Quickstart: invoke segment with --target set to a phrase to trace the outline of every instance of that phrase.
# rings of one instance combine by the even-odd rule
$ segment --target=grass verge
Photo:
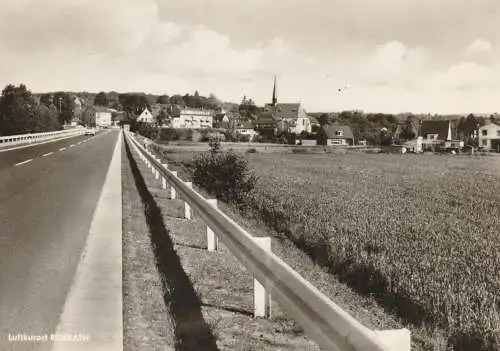
[[[319,350],[318,346],[304,335],[300,327],[283,312],[277,304],[273,302],[271,320],[253,318],[253,278],[221,242],[217,253],[211,253],[205,250],[206,246],[205,238],[206,226],[195,214],[192,220],[183,219],[183,203],[179,200],[170,200],[168,191],[162,190],[160,181],[155,179],[151,172],[134,153],[132,157],[136,162],[150,193],[160,208],[165,229],[174,248],[173,254],[177,256],[199,299],[203,318],[210,328],[219,350]]]

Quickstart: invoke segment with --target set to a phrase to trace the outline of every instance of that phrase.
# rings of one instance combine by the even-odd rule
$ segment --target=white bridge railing
[[[167,164],[162,164],[159,159],[146,149],[128,132],[124,132],[126,142],[150,168],[156,179],[161,180],[162,188],[166,190],[168,184],[173,200],[178,196],[185,202],[185,218],[191,219],[193,209],[207,226],[207,250],[217,251],[217,240],[219,236],[226,246],[254,277],[254,316],[270,316],[269,296],[273,297],[287,313],[297,321],[311,338],[324,350],[349,351],[409,351],[411,347],[410,333],[408,329],[374,331],[364,326],[344,311],[273,253],[270,247],[270,238],[260,238],[254,237],[218,209],[214,199],[206,199],[192,188],[192,183],[183,181],[177,176],[177,172],[169,170]]]
[[[72,129],[58,131],[48,132],[28,134],[24,134],[7,136],[0,136],[0,147],[5,146],[24,144],[46,140],[65,136],[83,134],[84,132],[84,128],[76,128]]]

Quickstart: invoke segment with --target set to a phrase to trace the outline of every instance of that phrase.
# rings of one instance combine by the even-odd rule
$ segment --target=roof
[[[96,112],[106,112],[111,113],[110,109],[106,107],[100,106],[93,106],[93,108],[95,111]]]
[[[238,120],[243,118],[239,112],[235,111],[228,111],[226,115],[229,119],[233,119]]]
[[[153,116],[154,117],[158,117],[163,107],[163,105],[159,104],[155,104],[151,106],[151,113]]]
[[[277,123],[277,119],[274,117],[272,113],[268,112],[264,112],[259,115],[255,121],[256,124],[262,124]]]
[[[248,122],[244,123],[245,124],[239,126],[239,127],[236,128],[238,129],[254,129],[254,127],[252,123],[253,122]]]
[[[447,139],[448,136],[449,126],[451,122],[446,120],[423,120],[421,126],[421,136],[425,136],[429,134],[438,134],[438,138],[441,139]]]
[[[294,119],[298,118],[298,115],[301,108],[300,103],[279,103],[275,105],[277,106],[265,106],[269,108],[270,112],[272,112],[275,118],[282,119]]]
[[[353,139],[353,133],[349,125],[329,125],[327,126],[323,126],[323,129],[328,139]],[[342,136],[338,135],[337,132],[342,132]]]
[[[308,116],[309,120],[311,124],[318,124],[318,125],[320,124],[318,120],[314,117],[312,116]]]
[[[479,130],[488,128],[493,126],[493,127],[497,126],[495,127],[500,127],[500,122],[494,121],[489,121],[489,124],[488,122],[484,125],[480,127],[479,126]]]

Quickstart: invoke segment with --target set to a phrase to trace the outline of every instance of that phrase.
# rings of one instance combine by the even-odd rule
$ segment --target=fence
[[[50,132],[39,133],[27,134],[16,135],[6,136],[0,136],[0,146],[8,146],[29,143],[51,139],[65,136],[83,134],[83,128],[75,128],[66,130]]]
[[[217,208],[216,199],[206,199],[194,190],[191,182],[185,182],[177,176],[177,172],[169,170],[167,164],[162,164],[159,159],[146,149],[129,133],[125,131],[125,140],[147,165],[165,190],[170,186],[170,195],[172,199],[179,197],[184,201],[184,214],[186,219],[191,219],[193,209],[207,226],[207,249],[216,252],[219,237],[233,254],[254,277],[254,316],[270,316],[270,295],[274,298],[286,312],[298,322],[310,337],[324,350],[351,351],[410,351],[410,331],[406,329],[374,331],[364,326],[344,311],[273,253],[270,246],[270,238],[258,238],[251,235]]]

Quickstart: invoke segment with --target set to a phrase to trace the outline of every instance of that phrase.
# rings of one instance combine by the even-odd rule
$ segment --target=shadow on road
[[[176,350],[185,351],[190,350],[218,350],[214,335],[203,318],[201,310],[201,302],[184,270],[174,249],[174,245],[164,224],[162,214],[147,186],[132,155],[128,144],[125,144],[127,154],[134,180],[144,206],[147,225],[149,229],[157,267],[161,277],[164,295],[164,301],[170,312],[175,325]]]

